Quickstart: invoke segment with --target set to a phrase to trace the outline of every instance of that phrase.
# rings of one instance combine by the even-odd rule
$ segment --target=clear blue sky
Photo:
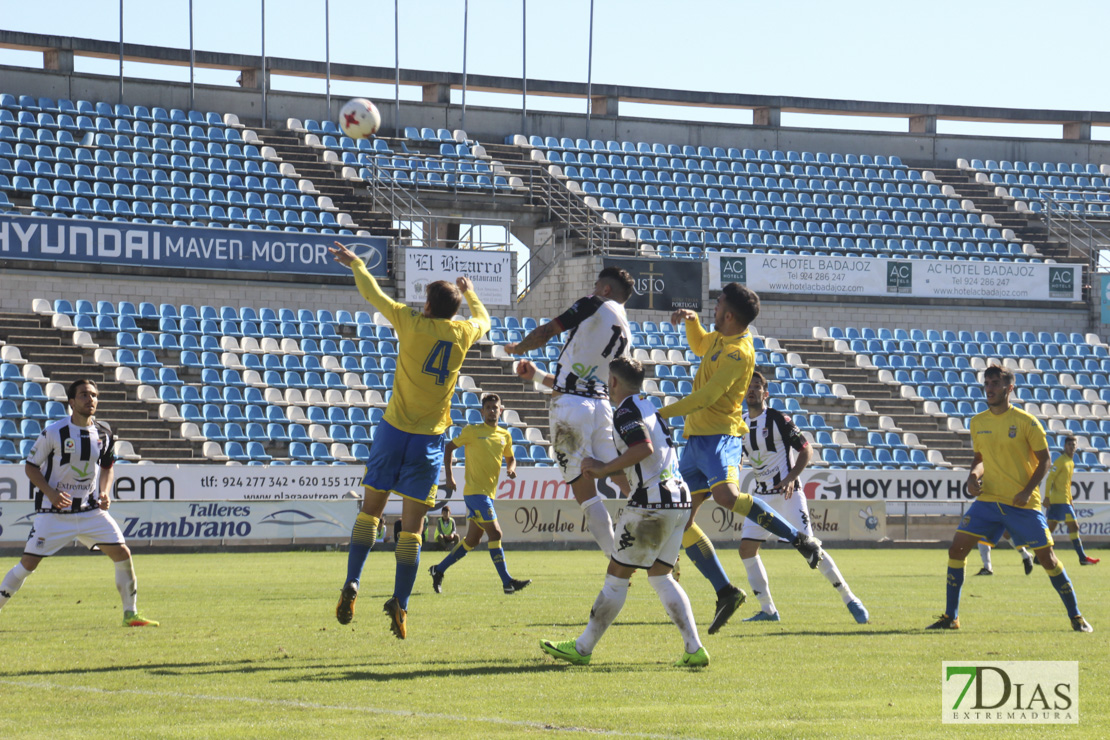
[[[1102,0],[685,0],[595,0],[594,82],[712,91],[908,102],[1110,111],[1110,87],[1105,80],[1105,30],[1110,27],[1110,3]],[[527,72],[529,78],[586,81],[590,0],[532,0],[527,3]],[[461,72],[464,0],[400,0],[400,65],[410,68]],[[332,61],[390,66],[394,65],[393,0],[330,0]],[[46,3],[0,0],[0,25],[7,29],[115,40],[119,33],[118,0],[56,0]],[[522,71],[522,0],[470,0],[468,72],[519,77]],[[194,0],[195,42],[198,49],[259,54],[261,0]],[[267,54],[324,60],[324,0],[266,0]],[[123,37],[129,42],[188,47],[188,0],[126,0]],[[747,113],[666,108],[664,115],[740,122],[751,121]],[[128,75],[187,80],[187,69],[128,66]],[[334,95],[364,94],[388,101],[393,90],[336,82]],[[530,99],[529,108],[584,111],[584,101]],[[851,120],[784,116],[784,124],[856,127]],[[0,50],[0,64],[38,64],[36,54]],[[323,82],[278,79],[273,87],[323,91]],[[78,69],[113,73],[117,64],[109,60],[84,60]],[[203,72],[197,82],[232,82],[235,73]],[[941,123],[942,132],[975,132],[976,124]],[[1058,136],[1060,130],[1021,126],[1011,132]],[[904,121],[871,121],[865,127],[904,130]],[[466,102],[480,106],[496,99],[471,92]],[[639,115],[637,105],[623,104],[622,112]]]

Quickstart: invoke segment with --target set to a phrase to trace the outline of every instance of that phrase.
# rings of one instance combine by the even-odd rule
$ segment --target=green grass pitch
[[[535,580],[524,592],[506,597],[483,546],[448,571],[443,594],[434,595],[426,569],[444,554],[424,551],[404,642],[392,638],[380,607],[393,588],[393,553],[370,553],[353,624],[340,627],[333,614],[347,555],[320,552],[136,555],[141,611],[163,624],[157,629],[124,629],[110,561],[103,557],[55,557],[44,562],[0,616],[0,738],[84,738],[521,737],[764,738],[977,736],[982,737],[1110,736],[1110,608],[1105,587],[1108,565],[1080,569],[1069,547],[1059,553],[1075,585],[1082,610],[1097,631],[1088,635],[1071,632],[1063,607],[1040,568],[1027,578],[1015,553],[1007,548],[995,553],[995,577],[977,578],[978,558],[970,557],[959,632],[922,631],[944,607],[944,550],[832,550],[841,571],[872,613],[871,625],[857,626],[829,584],[786,547],[763,554],[782,623],[744,624],[756,607],[753,598],[715,637],[705,634],[715,601],[711,588],[684,558],[681,582],[691,599],[712,664],[703,671],[672,668],[683,647],[642,573],[634,578],[626,606],[585,667],[557,665],[537,648],[541,638],[567,639],[580,633],[603,578],[604,561],[598,552],[507,552],[512,575]],[[1079,660],[1080,726],[958,728],[940,724],[941,666],[943,660]],[[720,553],[732,578],[747,591],[746,577],[735,551]]]

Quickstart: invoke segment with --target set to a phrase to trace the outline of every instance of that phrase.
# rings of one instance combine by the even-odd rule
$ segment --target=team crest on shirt
[[[1015,424],[1009,427],[1008,435],[1010,439],[1016,438],[1017,434],[1017,428]]]

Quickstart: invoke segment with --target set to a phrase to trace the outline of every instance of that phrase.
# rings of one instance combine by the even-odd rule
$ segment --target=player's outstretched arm
[[[680,321],[684,324],[689,348],[700,358],[709,349],[707,340],[709,334],[701,324],[697,314],[689,309],[679,309],[672,313],[672,323],[677,325]]]
[[[395,301],[383,292],[373,276],[369,273],[361,259],[339,242],[335,242],[335,248],[329,247],[329,251],[335,261],[351,269],[358,289],[365,300],[392,322],[396,323],[397,312],[406,310],[406,306]]]
[[[474,291],[473,282],[465,276],[461,276],[456,279],[456,285],[463,294],[464,299],[467,303],[470,310],[473,321],[477,322],[483,334],[487,333],[491,327],[491,321],[487,310]]]
[[[546,345],[548,341],[562,332],[557,322],[552,321],[539,326],[533,330],[518,343],[511,343],[504,345],[507,352],[511,354],[523,354]]]
[[[532,380],[553,389],[554,383],[554,376],[540,371],[536,367],[530,360],[522,360],[517,362],[515,367],[517,375],[524,380]]]

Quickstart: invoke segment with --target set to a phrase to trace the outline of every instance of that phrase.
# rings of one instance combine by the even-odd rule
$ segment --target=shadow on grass
[[[305,675],[280,679],[279,682],[301,683],[305,680],[340,682],[353,681],[371,681],[376,682],[433,678],[489,677],[507,675],[540,674],[582,668],[563,663],[544,662],[535,663],[497,664],[477,664],[461,667],[436,666],[423,669],[413,669],[401,671],[392,670],[392,663],[379,672],[368,669],[330,673],[326,672],[311,676]],[[619,663],[611,665],[591,665],[586,668],[591,674],[602,673],[626,673],[639,670],[648,671],[658,671],[658,663]],[[537,657],[540,662],[545,660],[541,657]]]

